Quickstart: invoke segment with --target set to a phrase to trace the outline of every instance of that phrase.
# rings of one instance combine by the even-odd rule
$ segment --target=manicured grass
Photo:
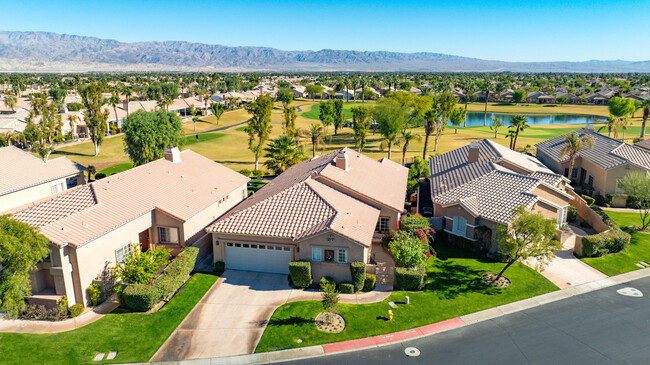
[[[634,213],[606,211],[607,214],[625,231],[631,234],[631,241],[629,246],[621,252],[606,255],[601,257],[587,258],[582,258],[581,260],[591,266],[609,276],[612,276],[640,269],[641,268],[635,264],[643,261],[650,264],[650,233],[636,232],[624,227],[633,225],[640,226],[641,224],[640,218],[638,213]]]
[[[185,137],[184,145],[182,146],[184,150],[187,147],[200,143],[202,143],[215,140],[221,138],[225,136],[225,134],[221,133],[204,133],[198,135],[198,139],[197,141],[196,135],[190,135]]]
[[[128,163],[123,163],[112,166],[99,171],[96,173],[102,173],[108,176],[121,172],[125,171],[134,167],[134,166],[132,162],[126,162]]]
[[[0,364],[78,364],[95,363],[91,360],[97,352],[119,351],[117,357],[112,361],[105,361],[96,363],[109,363],[143,362],[148,361],[219,277],[205,274],[195,274],[161,310],[153,314],[133,313],[120,313],[116,310],[93,323],[73,331],[51,334],[30,334],[4,333],[0,334]]]
[[[513,282],[510,287],[501,289],[488,286],[480,279],[480,275],[486,272],[499,272],[505,264],[492,262],[478,258],[469,253],[443,243],[436,243],[435,247],[439,258],[430,258],[427,263],[428,278],[425,290],[417,292],[396,291],[388,298],[382,302],[362,305],[340,304],[339,311],[346,321],[346,329],[337,335],[320,332],[315,328],[314,317],[324,309],[319,301],[309,301],[290,303],[277,309],[273,315],[255,351],[263,352],[335,342],[389,333],[412,328],[436,322],[549,292],[558,289],[553,284],[530,268],[516,262],[505,274]],[[390,308],[388,301],[398,302],[399,308],[393,309],[394,319],[391,323],[385,319]],[[410,305],[404,305],[404,295],[410,296]],[[303,339],[302,343],[297,343],[296,339]]]
[[[311,108],[307,107],[302,108],[303,111],[302,116],[305,118],[318,120],[320,111],[320,105],[321,104],[317,103],[313,105],[312,104]],[[352,102],[343,102],[344,118],[346,120],[352,120],[352,113],[351,108],[355,106],[367,105],[374,106],[368,101],[362,104],[360,100],[356,103]]]

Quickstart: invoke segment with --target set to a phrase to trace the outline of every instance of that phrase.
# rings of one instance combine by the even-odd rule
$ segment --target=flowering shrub
[[[422,240],[419,236],[412,234],[404,230],[395,232],[389,244],[389,250],[395,261],[399,266],[408,267],[415,267],[423,264],[426,259],[426,255],[429,251],[429,246],[428,241]]]

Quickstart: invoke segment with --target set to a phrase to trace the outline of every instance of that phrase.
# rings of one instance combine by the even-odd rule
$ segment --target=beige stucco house
[[[65,157],[51,158],[46,162],[39,158],[14,146],[0,147],[0,213],[10,210],[15,208],[47,197],[85,183],[84,174],[85,168]]]
[[[176,147],[167,151],[164,158],[66,191],[13,211],[13,218],[39,228],[51,242],[51,256],[31,273],[32,291],[34,295],[30,300],[41,303],[53,303],[65,294],[70,303],[88,303],[87,288],[96,280],[100,280],[108,270],[130,253],[132,244],[139,242],[144,250],[158,246],[179,249],[211,237],[205,233],[205,227],[246,197],[248,178],[190,150],[180,152]]]
[[[392,230],[397,230],[399,220],[404,208],[408,170],[404,167],[387,159],[377,161],[350,149],[346,148],[325,155],[310,159],[291,167],[252,196],[219,219],[206,230],[213,235],[214,261],[225,261],[226,268],[274,273],[289,273],[288,263],[293,260],[311,260],[313,279],[318,280],[323,276],[331,276],[340,281],[350,281],[349,262],[356,261],[370,263],[372,256],[372,243],[378,241]]]
[[[434,157],[430,159],[430,183],[434,217],[438,217],[435,229],[442,229],[450,235],[460,237],[485,246],[481,248],[493,253],[497,249],[495,241],[497,225],[509,225],[514,217],[513,210],[522,205],[527,209],[558,221],[558,226],[565,225],[568,208],[572,199],[567,189],[571,189],[568,184],[569,180],[551,171],[532,156],[516,152],[488,139],[485,139]]]
[[[587,184],[593,187],[594,193],[602,195],[624,193],[619,187],[619,181],[630,173],[640,171],[650,173],[650,151],[595,132],[591,125],[574,132],[580,137],[587,135],[593,137],[593,147],[584,149],[577,155],[572,172],[568,172],[569,162],[568,156],[561,157],[561,151],[565,144],[564,139],[566,135],[561,136],[536,144],[538,159],[555,172],[571,179],[577,185]]]

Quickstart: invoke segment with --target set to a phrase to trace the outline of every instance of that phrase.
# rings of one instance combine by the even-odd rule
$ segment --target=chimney
[[[123,103],[123,109],[128,113],[126,114],[130,113],[130,105],[129,105],[130,103],[126,100],[124,100]]]
[[[476,141],[474,141],[469,144],[468,155],[468,164],[470,164],[478,161],[479,159],[479,143]]]
[[[340,151],[339,151],[335,159],[335,163],[337,167],[342,169],[346,171],[348,171],[349,166],[348,163],[348,156],[346,151],[342,150]]]
[[[595,128],[593,124],[588,124],[585,126],[585,130],[589,132],[595,132]]]
[[[166,160],[170,161],[173,163],[177,163],[181,162],[180,150],[176,147],[170,147],[166,148],[164,156]]]

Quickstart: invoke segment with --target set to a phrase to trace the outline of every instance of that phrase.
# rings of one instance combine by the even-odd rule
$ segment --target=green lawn
[[[202,134],[199,134],[199,136],[197,141],[196,135],[190,135],[185,137],[185,139],[183,147],[186,147],[199,143],[207,142],[216,140],[225,136],[225,134],[221,133],[206,133]]]
[[[324,309],[319,301],[306,301],[287,304],[277,309],[273,315],[255,351],[263,352],[335,342],[389,333],[412,328],[471,313],[549,292],[558,289],[553,284],[530,268],[517,263],[506,271],[506,275],[513,283],[510,287],[502,289],[488,286],[480,279],[480,275],[486,272],[499,272],[503,267],[504,263],[496,263],[478,258],[469,253],[443,243],[436,243],[437,258],[430,258],[427,263],[428,278],[426,288],[420,292],[395,291],[389,298],[382,302],[362,305],[340,304],[339,309],[341,315],[346,319],[347,328],[340,334],[328,334],[316,330],[314,323],[315,316]],[[385,319],[390,308],[388,301],[395,301],[401,307],[393,309],[394,319],[391,323]],[[409,295],[411,305],[403,304],[405,295]],[[296,339],[303,339],[302,343],[297,343]]]
[[[98,173],[102,173],[108,176],[121,172],[128,170],[134,167],[132,162],[125,162],[127,163],[123,163],[112,166],[99,171],[96,172]]]
[[[622,229],[631,234],[631,241],[629,246],[621,252],[593,258],[582,258],[581,260],[591,266],[609,276],[612,276],[640,269],[641,268],[635,264],[643,261],[650,264],[650,233],[636,232],[624,227],[633,225],[640,226],[641,224],[640,218],[638,213],[633,213],[606,211],[607,215],[611,217]]]
[[[53,334],[34,334],[0,333],[0,364],[82,364],[90,363],[97,352],[119,351],[112,363],[147,362],[219,277],[205,274],[195,274],[161,310],[153,314],[133,313],[121,313],[117,310],[86,326],[72,331]]]

